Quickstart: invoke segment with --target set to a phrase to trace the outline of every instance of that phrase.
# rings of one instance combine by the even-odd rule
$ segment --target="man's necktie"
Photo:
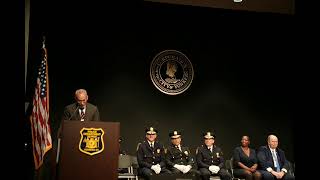
[[[153,148],[154,148],[154,147],[153,143],[150,143],[150,147]]]
[[[280,172],[280,167],[277,156],[274,149],[273,151],[272,149],[272,154],[274,161],[274,163],[277,169],[277,172]]]
[[[81,111],[80,120],[83,121],[84,121],[84,114],[85,116],[83,109],[79,110]]]
[[[182,150],[178,147],[180,146],[175,146],[180,152]]]

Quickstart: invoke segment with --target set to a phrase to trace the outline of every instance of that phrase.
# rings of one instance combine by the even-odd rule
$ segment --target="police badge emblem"
[[[218,151],[216,154],[217,158],[219,158],[220,157]]]
[[[194,72],[193,67],[190,61],[187,56],[180,52],[175,50],[164,50],[156,55],[153,59],[151,63],[150,70],[150,76],[153,83],[157,89],[166,94],[171,95],[175,95],[180,94],[187,90],[191,84],[194,76]]]
[[[159,154],[160,153],[160,149],[157,149],[157,153]]]
[[[184,151],[184,153],[187,157],[189,155],[188,152],[189,151]]]
[[[84,153],[92,156],[93,155],[100,153],[104,150],[104,145],[103,138],[104,132],[102,128],[82,128],[80,132],[81,136],[79,144],[79,150]]]

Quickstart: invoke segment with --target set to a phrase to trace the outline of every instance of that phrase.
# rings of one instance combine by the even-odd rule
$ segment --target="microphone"
[[[74,111],[70,117],[68,119],[69,122],[74,115],[75,115],[79,108],[83,108],[82,109],[84,108],[79,106],[81,105],[77,104],[76,107],[75,111]]]

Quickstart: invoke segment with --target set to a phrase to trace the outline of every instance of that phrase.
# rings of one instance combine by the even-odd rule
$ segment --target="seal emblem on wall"
[[[180,94],[187,90],[191,84],[194,76],[194,72],[193,67],[190,61],[186,55],[176,50],[164,50],[156,55],[153,59],[150,66],[150,76],[153,83],[157,89],[166,94],[171,95],[175,95]]]

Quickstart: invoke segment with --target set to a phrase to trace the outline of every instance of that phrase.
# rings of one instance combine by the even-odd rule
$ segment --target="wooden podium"
[[[82,179],[101,179],[116,180],[118,176],[117,172],[118,164],[119,148],[120,122],[107,122],[87,121],[83,122],[79,121],[63,121],[62,132],[59,163],[58,178],[59,180]]]

